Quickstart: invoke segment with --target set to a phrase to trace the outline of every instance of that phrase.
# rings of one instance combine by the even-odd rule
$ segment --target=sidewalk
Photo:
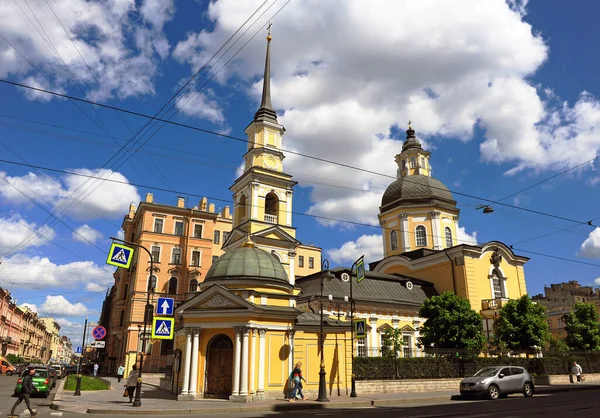
[[[198,414],[250,413],[276,411],[340,408],[358,408],[388,406],[425,402],[448,401],[459,398],[456,391],[372,394],[353,398],[342,396],[330,396],[330,402],[324,403],[311,400],[290,403],[284,400],[268,400],[242,404],[221,400],[176,401],[174,395],[159,389],[151,384],[144,383],[142,390],[142,407],[135,408],[129,403],[127,398],[123,398],[123,383],[117,383],[116,378],[105,378],[111,382],[111,389],[104,391],[82,391],[81,396],[74,396],[72,392],[63,391],[63,384],[62,380],[50,408],[57,410],[80,413],[101,414],[169,415]],[[600,389],[600,385],[594,384],[539,386],[535,388],[537,394]]]

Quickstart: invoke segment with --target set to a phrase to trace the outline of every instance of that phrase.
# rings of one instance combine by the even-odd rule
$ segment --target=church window
[[[492,277],[492,282],[494,297],[496,299],[505,297],[502,287],[501,279],[495,274]]]
[[[192,279],[189,284],[189,292],[197,292],[198,288],[198,282],[196,279]]]
[[[412,352],[412,339],[411,335],[403,335],[402,339],[403,349],[403,357],[407,358],[412,357],[413,357]]]
[[[300,267],[304,267],[304,256],[300,255],[298,258],[298,266]]]
[[[271,192],[266,195],[265,200],[265,216],[264,218],[265,222],[273,223],[277,223],[277,218],[279,210],[279,200],[277,196],[274,192]]]
[[[424,226],[420,225],[416,227],[416,245],[422,247],[427,245],[426,230]]]
[[[415,168],[416,166],[416,157],[410,157],[410,168]]]
[[[445,233],[446,247],[449,248],[453,246],[452,232],[450,228],[449,227],[445,227]]]
[[[425,158],[423,157],[420,158],[421,163],[420,161],[420,165],[422,168],[426,168]]]
[[[171,277],[168,284],[168,294],[174,295],[177,294],[178,281],[177,278],[173,277]]]
[[[246,214],[246,198],[245,194],[242,193],[237,204],[235,212],[237,221],[238,222],[245,218]]]
[[[390,244],[391,251],[394,251],[398,249],[398,242],[397,231],[393,230],[392,232],[391,230],[390,236],[391,246]]]

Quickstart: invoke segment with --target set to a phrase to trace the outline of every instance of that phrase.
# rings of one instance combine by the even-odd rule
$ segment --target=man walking
[[[24,400],[27,407],[32,417],[37,415],[37,411],[35,412],[32,410],[29,397],[33,391],[37,392],[38,390],[33,384],[32,378],[35,373],[35,369],[31,368],[29,371],[29,374],[26,374],[22,381],[21,392],[17,400],[13,406],[9,415],[9,417],[17,417],[14,412],[17,406]]]
[[[572,374],[575,375],[576,375],[578,385],[579,384],[581,383],[582,368],[575,360],[573,363],[572,370]]]
[[[124,374],[125,368],[123,365],[118,366],[117,375],[118,382],[120,382]]]

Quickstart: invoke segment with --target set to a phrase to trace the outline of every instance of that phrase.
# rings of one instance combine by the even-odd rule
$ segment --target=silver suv
[[[501,397],[505,397],[509,394],[516,393],[522,393],[526,397],[532,397],[534,390],[533,380],[527,370],[521,367],[511,366],[494,366],[484,368],[480,370],[471,377],[461,380],[460,385],[460,393],[462,396],[487,394],[491,400],[495,400]]]

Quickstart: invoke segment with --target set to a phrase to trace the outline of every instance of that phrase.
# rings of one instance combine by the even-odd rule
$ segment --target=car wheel
[[[490,385],[488,389],[488,395],[491,400],[497,400],[500,396],[500,391],[498,387],[494,385]]]
[[[528,382],[526,382],[523,387],[523,393],[525,397],[529,397],[533,396],[534,391],[534,387],[532,383]]]
[[[49,392],[47,392],[41,396],[45,397],[43,398],[48,398],[49,394]]]
[[[7,371],[6,374],[8,376],[12,376],[13,372],[11,371]]]

